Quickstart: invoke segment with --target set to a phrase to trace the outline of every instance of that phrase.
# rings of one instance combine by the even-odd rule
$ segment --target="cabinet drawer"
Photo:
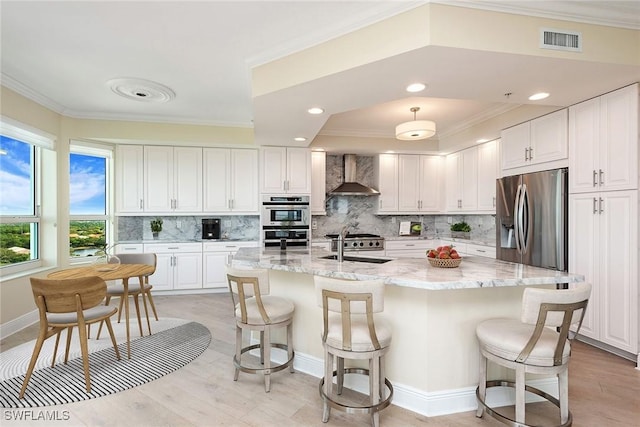
[[[259,242],[253,241],[244,241],[240,242],[209,242],[203,243],[203,252],[235,252],[239,249],[245,247],[257,247]]]
[[[385,243],[385,249],[389,251],[404,250],[424,250],[437,247],[437,242],[430,240],[409,240],[405,241],[399,240],[386,240]]]
[[[115,253],[143,253],[143,244],[117,244],[115,247]]]
[[[153,244],[144,244],[144,251],[148,253],[165,253],[188,252],[202,252],[202,243],[174,243],[172,244],[156,243]]]
[[[495,260],[496,255],[496,251],[495,247],[486,246],[470,244],[467,244],[466,253],[469,255],[476,255],[485,257],[494,258]]]

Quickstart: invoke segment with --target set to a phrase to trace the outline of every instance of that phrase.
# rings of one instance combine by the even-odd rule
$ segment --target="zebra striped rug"
[[[6,379],[0,382],[0,405],[4,408],[16,408],[48,406],[75,402],[104,396],[135,387],[162,377],[188,364],[202,353],[208,346],[211,340],[210,331],[204,326],[195,322],[190,322],[131,341],[131,359],[126,359],[126,343],[119,344],[121,360],[116,359],[113,347],[106,348],[89,354],[91,393],[86,393],[83,367],[81,357],[69,361],[67,365],[59,363],[52,368],[48,367],[35,370],[31,378],[23,399],[18,399],[19,392],[26,374]]]

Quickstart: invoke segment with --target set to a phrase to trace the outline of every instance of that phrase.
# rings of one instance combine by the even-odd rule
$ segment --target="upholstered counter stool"
[[[323,322],[322,339],[323,343],[325,372],[319,387],[320,394],[323,400],[323,422],[329,421],[331,407],[349,413],[371,414],[372,426],[379,426],[379,412],[390,404],[393,396],[393,386],[385,376],[384,365],[384,357],[388,350],[392,337],[390,325],[377,317],[374,324],[374,314],[384,311],[384,284],[381,280],[363,281],[348,281],[316,276],[314,280],[318,304],[323,309]],[[368,375],[369,383],[369,405],[359,405],[342,397],[345,374],[361,374]],[[354,360],[368,360],[369,369],[345,367],[345,359]],[[333,377],[336,377],[336,391],[333,390]],[[334,372],[334,359],[336,367]]]
[[[227,278],[234,308],[236,324],[236,349],[234,359],[235,372],[234,381],[238,380],[239,372],[260,373],[264,374],[265,391],[270,392],[270,374],[289,368],[292,374],[294,370],[293,365],[294,354],[292,342],[292,325],[294,310],[294,304],[287,299],[270,295],[268,270],[259,269],[249,270],[243,270],[227,267]],[[260,331],[260,339],[258,344],[243,346],[243,330]],[[259,350],[260,358],[260,366],[243,363],[243,354],[255,349]],[[276,348],[286,351],[287,359],[284,363],[274,365],[271,359],[271,348]],[[270,342],[272,330],[278,328],[286,328],[286,344]]]
[[[523,297],[521,319],[491,319],[481,322],[475,330],[480,346],[481,359],[479,383],[476,393],[478,403],[477,416],[481,418],[485,411],[490,415],[504,423],[513,426],[527,426],[525,418],[525,390],[538,395],[549,401],[560,409],[560,426],[571,426],[572,418],[568,403],[568,367],[570,356],[572,334],[575,338],[580,328],[591,291],[591,284],[584,283],[565,290],[530,288],[525,289]],[[486,404],[486,389],[492,387],[515,387],[515,420],[507,417]],[[526,373],[553,375],[557,376],[559,393],[557,398],[531,386],[525,384]],[[487,381],[487,361],[515,370],[515,381],[499,380]]]

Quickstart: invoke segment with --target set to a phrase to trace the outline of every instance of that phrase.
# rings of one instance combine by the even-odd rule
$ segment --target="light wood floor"
[[[318,392],[318,379],[305,374],[283,371],[272,375],[272,392],[265,394],[261,376],[240,373],[239,381],[233,382],[232,358],[235,336],[230,299],[227,294],[154,297],[161,316],[189,319],[205,324],[212,331],[212,341],[208,349],[193,362],[173,373],[139,387],[105,397],[72,404],[30,410],[30,417],[44,416],[39,411],[69,420],[55,422],[38,420],[27,422],[14,422],[15,411],[2,410],[1,426],[29,425],[38,426],[60,425],[69,426],[363,426],[369,425],[369,417],[332,411],[330,422],[324,425],[321,421],[321,402]],[[570,369],[570,405],[576,427],[640,426],[640,373],[631,362],[579,342],[574,345]],[[489,417],[477,419],[474,412],[428,418],[392,405],[381,413],[381,426],[497,426],[504,425]],[[0,344],[1,351],[36,338],[37,328],[32,326],[3,340]],[[549,411],[542,405],[537,412],[544,413]]]

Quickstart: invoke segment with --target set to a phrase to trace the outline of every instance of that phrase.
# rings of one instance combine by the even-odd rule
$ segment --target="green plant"
[[[162,231],[162,228],[163,222],[161,218],[156,217],[156,219],[155,219],[150,222],[151,231],[154,232],[158,232]]]
[[[451,231],[462,232],[469,232],[471,231],[471,227],[465,222],[459,222],[461,223],[456,223],[451,225],[450,229]]]

